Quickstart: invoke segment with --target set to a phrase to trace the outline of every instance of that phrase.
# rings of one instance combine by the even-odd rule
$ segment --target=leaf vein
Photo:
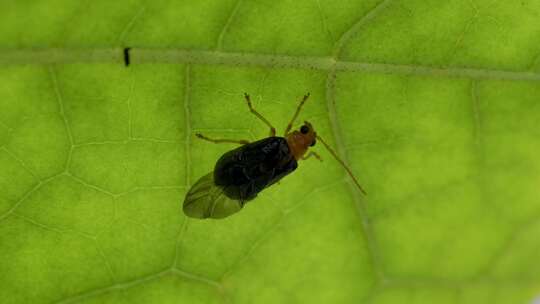
[[[337,60],[333,57],[323,56],[316,57],[310,56],[276,55],[266,54],[208,51],[201,50],[146,48],[132,48],[131,53],[137,63],[184,63],[209,65],[252,66],[275,68],[291,68],[328,71],[333,70],[347,72],[360,72],[437,77],[452,77],[480,79],[524,81],[540,81],[540,73],[532,72],[530,67],[525,71],[478,67],[442,66],[433,66],[413,64],[349,61]],[[23,65],[34,64],[38,65],[58,63],[62,64],[75,63],[105,63],[109,62],[123,64],[121,49],[111,48],[107,49],[91,49],[87,50],[73,49],[0,50],[0,65]]]
[[[31,167],[14,153],[4,146],[0,148],[2,150],[10,157],[21,165],[23,168],[25,170],[36,179],[40,179],[38,175],[30,168]]]
[[[376,242],[369,218],[366,213],[366,207],[364,202],[355,186],[349,183],[349,187],[351,191],[352,198],[355,203],[358,215],[361,221],[362,227],[362,233],[367,245],[371,263],[376,279],[383,280],[384,276],[382,264],[378,251],[378,246]],[[327,77],[326,91],[326,98],[331,130],[335,139],[337,151],[346,165],[351,164],[346,154],[345,144],[342,139],[335,106],[335,96],[334,92],[335,86],[335,74],[331,73]]]
[[[118,290],[124,290],[162,278],[170,274],[172,272],[168,269],[153,274],[129,281],[124,282],[115,284],[107,287],[100,288],[86,292],[81,293],[56,302],[58,304],[64,304],[80,302],[87,299],[112,292]]]
[[[95,240],[96,237],[94,235],[72,229],[63,229],[54,227],[40,222],[34,219],[24,215],[14,210],[13,215],[13,216],[18,218],[30,224],[45,230],[53,232],[60,234],[64,234],[71,233],[75,234],[80,237],[91,240]]]
[[[238,266],[243,264],[251,257],[254,252],[263,242],[271,237],[278,229],[286,217],[286,213],[282,213],[282,214],[270,228],[265,232],[255,241],[253,243],[244,256],[240,258],[230,267],[225,271],[221,277],[221,282],[228,276],[232,275],[232,273]]]
[[[34,185],[34,187],[33,187],[24,194],[22,196],[10,209],[0,216],[0,222],[1,222],[10,216],[27,198],[33,193],[48,183],[52,180],[60,175],[60,174],[56,175],[55,175],[43,180],[41,180]]]
[[[124,40],[126,36],[131,30],[133,27],[135,23],[145,11],[147,7],[143,6],[135,13],[135,14],[126,25],[124,29],[123,29],[118,37],[118,42],[121,46],[124,42]]]
[[[227,20],[222,29],[218,37],[216,45],[216,50],[220,51],[223,47],[223,43],[224,37],[226,33],[229,29],[239,9],[242,0],[237,0],[227,19]]]
[[[192,131],[191,126],[191,106],[190,102],[191,94],[191,73],[191,65],[187,64],[185,68],[184,75],[184,109],[185,131],[185,147],[184,145],[186,161],[185,166],[185,175],[186,173],[185,181],[186,191],[188,191],[191,184],[191,135]],[[187,229],[188,221],[188,217],[184,217],[184,220],[177,235],[175,246],[175,253],[171,268],[173,269],[177,269],[178,262],[179,256],[179,248],[183,237]]]
[[[381,13],[382,10],[389,6],[392,0],[385,0],[380,2],[372,9],[362,16],[347,30],[343,33],[337,42],[334,48],[333,55],[334,58],[339,58],[342,50],[345,45],[350,39],[356,35],[359,30]]]

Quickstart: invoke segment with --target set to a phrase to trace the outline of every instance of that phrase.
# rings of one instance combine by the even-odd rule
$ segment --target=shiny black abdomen
[[[217,162],[214,171],[214,180],[215,184],[224,188],[224,192],[229,198],[238,200],[245,202],[255,198],[260,191],[276,182],[297,168],[297,163],[290,151],[285,138],[281,137],[270,137],[251,143],[247,144],[224,154]]]

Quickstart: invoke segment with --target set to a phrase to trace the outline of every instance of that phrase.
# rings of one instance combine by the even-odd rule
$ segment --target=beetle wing
[[[214,182],[219,186],[224,187],[226,195],[230,198],[238,200],[246,203],[255,198],[260,191],[276,182],[297,168],[297,162],[292,156],[285,138],[277,137],[269,137],[264,139],[248,144],[227,152],[220,157],[215,166],[214,177]]]
[[[183,211],[187,216],[195,218],[215,218],[217,219],[226,217],[239,211],[244,206],[240,201],[228,198],[225,194],[226,188],[215,185],[213,172],[211,172],[200,178],[190,189],[185,198],[183,205]]]

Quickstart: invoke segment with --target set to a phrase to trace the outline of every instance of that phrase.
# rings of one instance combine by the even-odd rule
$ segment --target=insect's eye
[[[310,146],[314,146],[316,144],[316,140],[314,138],[313,141],[310,145]]]
[[[307,134],[309,132],[309,128],[308,127],[304,125],[304,127],[303,125],[300,129],[300,132],[303,134]]]

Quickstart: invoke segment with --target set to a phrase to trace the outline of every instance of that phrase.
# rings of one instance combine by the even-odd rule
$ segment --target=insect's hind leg
[[[287,126],[285,131],[284,135],[287,136],[292,127],[292,126],[300,111],[302,107],[309,97],[310,95],[309,91],[303,98],[300,102],[291,120]]]
[[[250,142],[247,140],[241,140],[223,139],[213,139],[203,135],[204,134],[198,133],[196,133],[196,136],[201,139],[204,140],[217,144],[220,143],[234,143],[242,145],[247,144]]]
[[[270,136],[275,136],[276,132],[276,130],[267,119],[266,119],[259,113],[254,109],[251,102],[250,97],[247,93],[244,93],[244,98],[245,96],[246,101],[251,113],[252,113],[265,123],[270,129]]]

